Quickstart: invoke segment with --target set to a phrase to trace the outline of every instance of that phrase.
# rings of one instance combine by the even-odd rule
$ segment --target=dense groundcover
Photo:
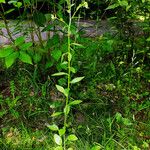
[[[5,0],[0,0],[0,149],[5,150],[98,150],[150,150],[150,56],[150,0],[84,0],[80,1],[72,0],[46,0],[42,1],[38,0],[15,0],[11,1]]]

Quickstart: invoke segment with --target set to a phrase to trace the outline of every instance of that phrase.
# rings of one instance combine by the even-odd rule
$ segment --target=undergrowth
[[[20,36],[14,39],[12,35],[9,23],[6,18],[13,10],[5,11],[5,0],[0,0],[2,12],[1,17],[11,43],[0,47],[0,131],[0,149],[5,150],[22,150],[26,149],[45,150],[118,150],[149,150],[150,146],[150,94],[149,87],[150,83],[149,62],[149,45],[150,41],[149,32],[149,13],[148,1],[144,0],[140,2],[130,1],[107,1],[107,7],[105,11],[110,10],[114,11],[114,17],[108,18],[114,30],[95,37],[86,37],[84,32],[81,32],[78,25],[80,20],[84,13],[83,8],[88,9],[88,3],[84,1],[79,4],[68,0],[63,0],[58,3],[54,2],[47,3],[53,6],[53,11],[46,14],[39,11],[34,2],[24,1],[24,3],[17,1],[11,1],[15,10],[24,9],[24,14],[20,16],[17,28],[24,19],[31,20],[29,30],[23,31],[24,36]],[[93,15],[91,14],[90,18],[97,16],[96,20],[100,21],[105,15],[93,10]],[[42,32],[46,32],[48,39],[46,40],[42,39]],[[88,2],[95,5],[99,8],[100,4],[93,1]],[[31,37],[31,41],[26,41],[28,33]],[[31,12],[30,16],[25,13],[28,8]],[[37,36],[38,42],[34,39],[34,32]],[[49,36],[52,30],[54,36]],[[134,11],[136,12],[141,15],[135,15]],[[20,32],[20,28],[15,30]],[[103,17],[99,17],[100,13]]]

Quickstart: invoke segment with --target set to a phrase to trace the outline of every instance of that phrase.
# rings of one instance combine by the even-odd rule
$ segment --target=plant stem
[[[12,43],[14,43],[14,40],[11,34],[7,21],[5,17],[4,12],[5,12],[2,4],[1,3],[2,14],[3,15],[1,15],[5,25],[5,27],[7,31],[7,33]]]
[[[71,53],[71,26],[72,22],[71,11],[71,7],[70,7],[71,5],[71,1],[68,5],[69,10],[70,9],[69,16],[69,21],[68,28],[67,33],[68,31],[67,35],[68,41],[68,79],[67,84],[68,84],[67,88],[68,94],[66,98],[66,101],[65,106],[67,106],[69,102],[69,94],[70,88],[71,74],[71,61],[70,57]],[[66,131],[67,122],[67,119],[68,115],[65,111],[64,116],[64,127]],[[66,136],[64,133],[63,139],[64,137],[63,141],[64,139],[64,150],[66,150]]]
[[[38,33],[37,34],[41,47],[42,48],[44,48],[43,43],[42,37],[39,25],[37,28]]]

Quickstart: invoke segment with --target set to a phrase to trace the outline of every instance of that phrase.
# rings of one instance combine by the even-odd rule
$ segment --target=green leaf
[[[70,107],[72,105],[77,105],[81,103],[83,101],[79,100],[75,100],[69,103]]]
[[[88,3],[84,1],[81,2],[83,3],[80,3],[76,9],[77,12],[81,7],[83,7],[87,9],[88,9]],[[69,14],[70,10],[70,8],[68,11]]]
[[[32,57],[33,57],[33,61],[36,63],[40,62],[42,58],[42,55],[40,53],[36,52]]]
[[[62,146],[58,146],[53,149],[55,150],[63,150],[63,147]]]
[[[21,2],[17,2],[17,8],[19,8],[23,5],[22,4]]]
[[[59,129],[57,125],[55,124],[51,125],[47,125],[48,128],[53,131],[58,131]]]
[[[22,36],[15,39],[15,46],[17,46],[21,45],[25,42],[25,38],[26,37]]]
[[[55,117],[60,115],[64,113],[61,112],[54,112],[51,116],[51,117]]]
[[[26,53],[22,51],[20,51],[20,55],[19,58],[22,62],[30,64],[32,64],[32,60],[29,54]]]
[[[23,0],[24,3],[31,4],[30,0]]]
[[[67,139],[67,140],[71,141],[75,141],[79,139],[75,136],[77,135],[72,134],[68,136]]]
[[[9,0],[8,3],[9,4],[17,3],[16,2],[16,0]]]
[[[57,61],[61,58],[62,52],[60,50],[56,49],[51,52],[51,56]]]
[[[68,61],[71,61],[72,57],[71,53],[68,53]]]
[[[23,5],[21,4],[23,3],[14,1],[13,4],[15,7],[19,8]]]
[[[62,86],[56,85],[57,90],[62,93],[64,93],[65,90],[64,89]]]
[[[132,122],[127,118],[122,118],[123,124],[127,126],[128,126],[132,125]]]
[[[131,5],[127,5],[129,6],[126,6],[126,11],[128,11],[131,7]]]
[[[6,3],[5,0],[0,0],[0,3]]]
[[[113,4],[107,7],[106,10],[113,9],[117,8],[119,5],[120,4],[117,3]]]
[[[31,47],[33,43],[31,42],[27,42],[29,43],[24,43],[20,46],[20,50],[27,50]]]
[[[76,73],[76,71],[74,67],[70,67],[70,71],[73,73]]]
[[[36,25],[43,27],[44,27],[44,25],[46,22],[46,18],[44,14],[38,11],[35,11],[33,15],[33,19]]]
[[[60,136],[64,135],[66,131],[65,127],[61,128],[63,129],[59,129],[59,131],[58,131]]]
[[[47,31],[51,31],[53,29],[53,25],[49,25],[45,27],[42,31],[43,32]]]
[[[51,21],[51,13],[47,13],[46,15],[45,13],[46,21]],[[48,24],[48,26],[49,26],[49,25]],[[51,24],[51,26],[52,26],[52,25]]]
[[[55,134],[54,135],[54,140],[57,145],[62,145],[62,139],[59,135]]]
[[[64,94],[66,97],[67,97],[69,93],[68,89],[65,89]]]
[[[76,43],[71,43],[71,45],[73,45],[77,46],[81,48],[85,48],[82,44]]]
[[[91,150],[101,150],[102,147],[98,145],[96,145],[92,147]]]
[[[115,115],[115,117],[118,123],[119,122],[122,120],[122,113],[121,115],[118,111]]]
[[[84,6],[87,10],[89,8],[88,5],[87,1],[86,3],[85,1],[83,4],[83,8]]]
[[[6,57],[5,58],[5,63],[7,68],[9,68],[11,65],[12,67],[12,65],[16,60],[18,58],[19,54],[18,52],[14,52],[12,53]]]
[[[10,10],[4,12],[4,15],[6,15],[14,11],[15,9],[13,7],[12,9],[8,9]]]
[[[125,0],[121,1],[119,1],[120,6],[122,6],[123,8],[123,6],[127,7],[128,6],[128,2]]]
[[[8,48],[2,48],[4,49],[0,50],[0,58],[6,57],[15,51],[14,50],[14,49],[10,47],[6,47]]]
[[[60,72],[52,74],[52,76],[57,76],[68,75],[67,73],[63,72]]]
[[[57,90],[62,93],[67,97],[68,95],[68,91],[61,86],[60,85],[56,85]]]
[[[51,61],[47,61],[45,67],[47,69],[53,66],[53,62]]]
[[[70,106],[68,105],[66,105],[64,109],[64,112],[67,116],[69,114],[70,110]]]
[[[59,34],[55,34],[52,38],[51,41],[53,45],[58,45],[60,41],[60,39]]]
[[[64,62],[59,64],[61,69],[67,70],[68,66],[67,65],[68,61],[67,63]]]
[[[150,37],[145,40],[149,42],[150,42]]]
[[[70,83],[74,84],[75,83],[79,82],[85,77],[76,77],[78,78],[74,78]]]

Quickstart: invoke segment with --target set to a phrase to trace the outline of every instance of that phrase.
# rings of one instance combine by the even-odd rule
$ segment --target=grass
[[[139,66],[141,70],[137,67],[132,66],[125,57],[124,51],[118,52],[120,47],[116,46],[120,41],[114,39],[111,35],[107,35],[99,38],[80,38],[78,39],[84,47],[75,48],[73,52],[73,59],[72,63],[75,67],[78,76],[85,76],[84,80],[72,87],[70,91],[72,99],[80,99],[84,101],[75,108],[73,108],[69,114],[67,126],[68,130],[67,133],[73,133],[77,135],[78,139],[76,142],[70,142],[69,146],[76,150],[149,150],[150,138],[150,116],[149,109],[150,105],[149,100],[149,81],[147,78],[147,74],[149,67],[143,67],[146,63]],[[47,124],[56,123],[60,129],[63,125],[63,117],[52,118],[51,115],[54,112],[61,111],[63,107],[63,100],[64,96],[56,90],[55,84],[58,82],[65,86],[65,80],[51,77],[51,74],[61,68],[54,65],[51,67],[49,71],[43,74],[41,66],[43,67],[43,63],[39,62],[38,70],[33,66],[16,62],[16,64],[6,71],[4,67],[2,67],[1,80],[1,95],[0,100],[1,110],[1,126],[0,149],[5,150],[32,150],[52,150],[57,146],[54,144],[53,133],[55,133],[47,128]],[[142,58],[138,57],[139,61]],[[61,44],[63,45],[63,40]]]

